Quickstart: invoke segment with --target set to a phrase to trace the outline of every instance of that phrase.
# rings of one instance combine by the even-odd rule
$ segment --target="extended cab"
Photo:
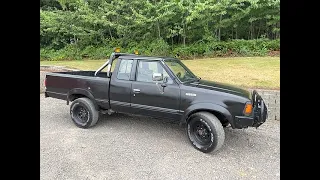
[[[187,124],[187,134],[193,146],[197,149],[203,152],[209,152],[218,150],[224,143],[225,136],[224,127],[230,125],[233,129],[238,129],[250,127],[258,127],[266,121],[267,117],[267,108],[262,98],[255,90],[251,92],[243,89],[215,82],[200,79],[191,72],[182,62],[175,58],[167,57],[152,57],[114,52],[111,55],[109,60],[96,71],[80,71],[47,73],[45,81],[45,97],[51,97],[66,100],[68,105],[71,101],[70,112],[71,118],[77,127],[88,128],[96,124],[99,118],[99,112],[110,114],[114,112],[119,112],[137,114],[162,118],[167,118],[176,120],[183,124]],[[117,59],[113,72],[111,72],[111,66],[115,59]]]

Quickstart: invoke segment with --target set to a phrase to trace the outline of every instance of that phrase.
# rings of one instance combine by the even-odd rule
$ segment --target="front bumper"
[[[235,128],[242,129],[240,128],[253,127],[258,127],[263,124],[266,120],[268,116],[268,110],[266,105],[261,96],[254,90],[252,95],[253,107],[253,112],[251,116],[235,116],[234,122]]]

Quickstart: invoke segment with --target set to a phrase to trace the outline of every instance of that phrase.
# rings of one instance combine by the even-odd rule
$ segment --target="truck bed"
[[[80,92],[86,91],[87,94],[91,94],[100,106],[107,109],[109,108],[109,86],[110,78],[107,78],[107,73],[101,72],[96,76],[94,76],[95,71],[74,71],[70,72],[58,72],[48,73],[46,76],[46,88],[45,97],[51,97],[66,100],[68,99],[69,94],[74,94],[78,91],[82,91]]]

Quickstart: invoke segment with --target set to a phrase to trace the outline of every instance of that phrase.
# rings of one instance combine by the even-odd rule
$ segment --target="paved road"
[[[50,98],[44,98],[40,93],[40,179],[118,179],[215,179],[263,179],[267,180],[280,179],[280,121],[270,120],[257,129],[251,128],[244,130],[234,130],[226,128],[226,138],[224,146],[216,153],[206,154],[199,152],[191,146],[185,132],[185,128],[171,122],[150,118],[130,115],[116,114],[110,116],[104,115],[92,129],[80,129],[73,124],[69,116],[69,108],[64,101]]]

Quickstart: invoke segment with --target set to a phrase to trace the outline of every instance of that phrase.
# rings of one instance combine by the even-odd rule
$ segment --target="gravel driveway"
[[[121,114],[103,115],[95,127],[88,129],[80,129],[73,124],[69,116],[69,108],[65,101],[49,98],[44,98],[44,94],[40,94],[40,179],[47,179],[140,179],[228,179],[232,180],[239,179],[263,179],[267,180],[280,179],[280,122],[273,120],[268,121],[257,129],[251,128],[244,130],[234,130],[226,127],[226,138],[224,146],[216,153],[205,154],[193,148],[189,142],[185,132],[185,127],[181,127],[175,123],[152,118]]]

